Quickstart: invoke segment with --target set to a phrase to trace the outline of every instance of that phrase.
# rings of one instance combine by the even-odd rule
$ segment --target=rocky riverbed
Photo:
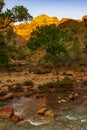
[[[9,128],[13,130],[28,130],[26,129],[35,130],[66,130],[87,130],[86,126],[87,122],[87,71],[86,69],[78,70],[70,70],[72,69],[66,70],[60,69],[58,75],[55,74],[51,72],[52,73],[41,74],[37,74],[32,71],[28,69],[22,69],[24,70],[16,71],[0,71],[0,129],[2,130],[4,129],[9,130]]]

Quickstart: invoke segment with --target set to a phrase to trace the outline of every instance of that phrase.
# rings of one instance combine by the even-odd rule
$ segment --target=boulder
[[[54,117],[54,114],[52,110],[49,110],[45,112],[45,116],[48,117],[49,116],[50,117]]]
[[[23,119],[21,115],[13,115],[12,118],[13,121],[19,121]]]
[[[74,92],[70,93],[72,94],[69,94],[68,98],[71,100],[74,100],[78,98],[79,94]]]
[[[0,117],[3,118],[9,118],[13,116],[14,112],[14,108],[11,106],[5,106],[1,108],[0,111]]]
[[[38,110],[38,112],[37,113],[41,115],[45,115],[46,110],[47,111],[46,107],[41,108],[43,109]]]
[[[48,110],[45,106],[44,108],[40,109],[37,113],[47,118],[53,117],[54,119],[54,114],[52,110]]]

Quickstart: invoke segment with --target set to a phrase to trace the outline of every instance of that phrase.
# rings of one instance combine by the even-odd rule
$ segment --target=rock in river
[[[3,118],[9,118],[13,116],[14,112],[14,108],[11,106],[3,106],[2,108],[1,106],[0,113],[0,117]]]

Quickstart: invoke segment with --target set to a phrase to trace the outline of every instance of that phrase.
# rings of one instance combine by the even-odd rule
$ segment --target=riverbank
[[[14,114],[7,120],[14,120],[11,122],[17,122],[17,124],[21,124],[21,127],[24,127],[25,125],[30,128],[32,126],[48,124],[53,125],[50,123],[53,123],[57,121],[58,124],[64,122],[64,124],[68,123],[68,121],[72,120],[73,115],[68,114],[68,112],[74,112],[78,115],[80,115],[86,113],[87,103],[87,69],[77,70],[60,68],[58,73],[57,75],[53,72],[46,73],[42,74],[36,74],[35,71],[30,70],[30,68],[21,69],[15,68],[16,70],[17,71],[11,70],[4,71],[6,70],[0,71],[0,106],[3,110],[3,107],[11,107],[13,108],[10,110],[14,110]],[[82,125],[81,121],[86,122],[87,120],[79,117],[80,123],[78,120],[79,125],[78,126]],[[15,115],[15,113],[22,113],[19,115]],[[0,119],[3,119],[2,115]],[[68,126],[67,126],[64,128],[68,128]],[[23,113],[20,112],[23,110]],[[62,127],[64,127],[62,123]],[[18,102],[17,103],[17,104],[14,103]],[[7,110],[7,108],[4,111]]]

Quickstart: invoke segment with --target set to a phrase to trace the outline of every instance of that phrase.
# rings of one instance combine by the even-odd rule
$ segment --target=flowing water
[[[3,105],[12,105],[14,107],[15,113],[16,114],[23,115],[23,120],[17,122],[13,121],[10,119],[0,119],[0,130],[87,130],[87,106],[85,105],[80,105],[82,104],[77,105],[72,108],[68,110],[54,110],[55,116],[55,120],[53,120],[47,119],[43,117],[35,113],[37,113],[37,109],[40,104],[38,104],[35,102],[30,98],[20,97],[22,98],[15,98],[3,103],[0,104]]]

